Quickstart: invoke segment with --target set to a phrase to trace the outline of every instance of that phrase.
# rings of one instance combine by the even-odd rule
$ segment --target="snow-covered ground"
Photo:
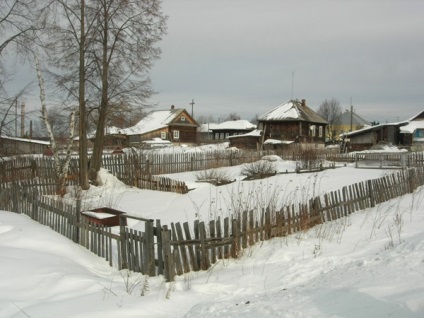
[[[0,212],[0,317],[298,317],[424,317],[424,188],[419,188],[413,193],[370,209],[354,213],[348,217],[284,238],[276,238],[246,249],[240,258],[220,261],[208,271],[193,272],[177,277],[174,283],[165,283],[164,277],[148,277],[109,267],[105,260],[99,258],[44,226],[34,222],[26,216],[7,212]],[[104,186],[91,188],[84,196],[85,208],[105,205],[147,218],[161,219],[162,223],[193,221],[197,218],[206,221],[217,216],[228,215],[238,209],[265,205],[271,202],[281,204],[297,201],[360,181],[378,177],[394,171],[367,169],[356,169],[349,165],[310,174],[293,174],[294,162],[276,161],[277,170],[281,173],[271,178],[254,181],[242,181],[241,167],[224,168],[235,182],[225,186],[216,187],[207,183],[197,183],[195,173],[184,173],[172,175],[174,179],[184,180],[192,190],[184,195],[135,189],[127,187],[106,173],[102,174]]]

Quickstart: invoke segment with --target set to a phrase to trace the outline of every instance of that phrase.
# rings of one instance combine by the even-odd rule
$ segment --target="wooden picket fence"
[[[175,275],[179,275],[192,271],[205,270],[211,267],[217,260],[225,258],[237,258],[244,249],[259,242],[296,233],[307,230],[314,226],[346,217],[357,211],[365,209],[412,192],[418,187],[424,185],[424,169],[420,167],[401,171],[376,179],[359,182],[311,199],[305,203],[294,204],[285,206],[278,210],[268,208],[261,211],[247,211],[221,219],[209,221],[208,227],[204,222],[194,221],[194,234],[192,238],[188,223],[183,224],[183,231],[180,223],[171,224],[171,228],[162,227],[162,241],[166,243],[163,248],[165,273],[168,273],[167,279],[172,281]]]
[[[424,152],[386,152],[382,153],[368,152],[361,152],[359,153],[355,153],[355,168],[370,168],[387,169],[391,168],[404,169],[410,167],[424,166]]]
[[[246,211],[223,218],[218,218],[207,223],[197,220],[191,226],[187,223],[174,223],[162,226],[160,220],[150,220],[122,214],[119,228],[109,228],[86,220],[81,214],[81,209],[79,201],[72,205],[40,195],[36,186],[17,182],[0,192],[0,209],[25,214],[88,249],[97,255],[106,259],[111,266],[142,273],[150,276],[164,275],[169,282],[177,276],[191,271],[207,270],[220,259],[239,257],[246,248],[259,242],[308,230],[314,226],[346,217],[353,213],[412,192],[418,187],[424,185],[424,167],[418,167],[400,171],[377,179],[356,183],[311,199],[307,202],[287,205],[277,209],[267,208],[260,211]],[[136,219],[145,225],[142,231],[127,227],[126,218]]]
[[[147,181],[155,175],[168,174],[191,171],[197,171],[254,162],[266,155],[278,155],[284,159],[299,162],[303,159],[294,153],[279,152],[274,150],[260,151],[245,151],[223,150],[221,151],[195,152],[164,154],[148,152],[114,155],[103,155],[102,160],[102,166],[127,185],[149,188],[157,187],[157,178],[150,185]],[[54,162],[52,158],[46,157],[23,156],[11,158],[0,158],[0,184],[16,180],[27,180],[37,178],[50,181],[54,180]],[[380,168],[395,167],[400,168],[419,167],[424,166],[424,152],[413,152],[389,154],[368,154],[354,153],[340,154],[323,152],[318,154],[319,159],[334,162],[356,162],[360,165],[367,160],[374,160],[382,163]],[[73,157],[70,162],[68,177],[68,185],[74,185],[78,183],[79,170],[77,157]],[[167,184],[168,180],[163,182]],[[169,188],[168,184],[165,188]]]
[[[44,188],[40,189],[42,194],[56,194],[57,181],[54,174],[54,162],[51,158],[43,157],[33,158],[29,156],[24,156],[2,161],[0,163],[0,189],[8,186],[7,184],[13,181],[22,181],[22,184],[33,185]],[[137,187],[142,189],[146,189],[184,194],[188,192],[188,188],[184,182],[171,179],[171,178],[142,173],[136,173],[136,168],[130,169],[128,165],[117,166],[115,169],[111,169],[119,179],[128,185]],[[78,185],[79,171],[77,158],[73,158],[70,162],[69,171],[66,180],[68,186],[74,186]],[[106,156],[104,160],[110,163]],[[117,162],[121,162],[118,158]]]

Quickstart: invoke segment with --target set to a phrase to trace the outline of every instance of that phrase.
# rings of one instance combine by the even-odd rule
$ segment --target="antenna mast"
[[[291,101],[293,99],[293,95],[294,83],[294,70],[292,73],[292,80],[291,95]]]

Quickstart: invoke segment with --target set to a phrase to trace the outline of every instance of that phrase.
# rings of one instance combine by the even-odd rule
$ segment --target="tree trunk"
[[[108,109],[108,83],[109,70],[108,51],[108,37],[109,33],[108,24],[108,10],[104,7],[104,16],[102,52],[102,70],[101,68],[102,84],[100,110],[97,126],[95,142],[93,148],[93,153],[90,165],[89,177],[92,182],[97,185],[98,181],[97,176],[102,164],[102,157],[104,144],[104,140],[106,120]]]
[[[85,190],[89,189],[88,174],[88,167],[87,144],[86,121],[86,112],[85,89],[85,4],[84,0],[81,0],[81,19],[80,42],[80,48],[79,83],[79,181],[81,189]]]

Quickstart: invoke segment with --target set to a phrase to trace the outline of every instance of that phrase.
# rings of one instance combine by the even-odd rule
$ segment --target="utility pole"
[[[18,101],[19,100],[15,99],[15,137],[18,137]]]
[[[25,135],[25,104],[23,101],[21,104],[21,136],[19,137],[23,138]]]
[[[353,110],[352,99],[351,97],[351,102],[350,117],[350,130],[352,133],[353,129]]]
[[[194,118],[193,108],[195,103],[194,104],[194,99],[192,99],[192,102],[190,104],[192,108],[191,112],[191,116]]]

